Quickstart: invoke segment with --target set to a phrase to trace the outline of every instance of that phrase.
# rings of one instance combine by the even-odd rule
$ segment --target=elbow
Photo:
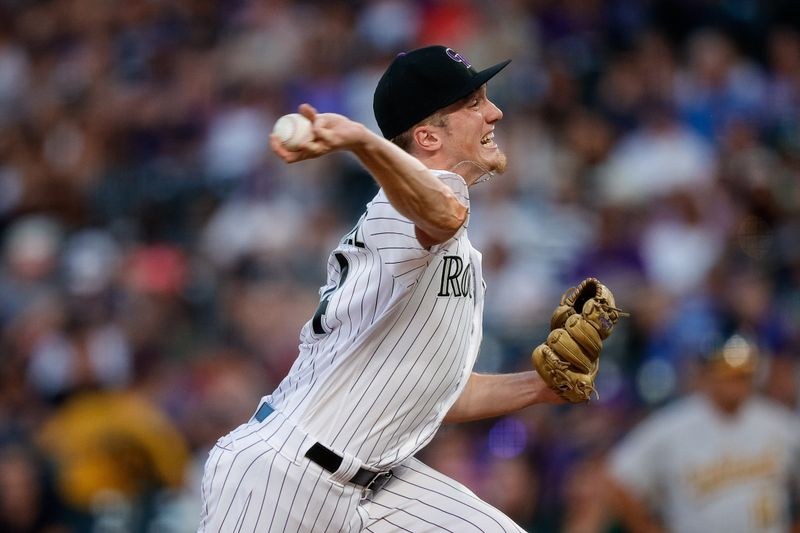
[[[463,225],[466,221],[468,213],[467,207],[462,204],[454,197],[444,198],[441,204],[442,208],[435,213],[431,220],[432,226],[431,230],[438,235],[446,236],[446,240],[453,236]]]
[[[416,228],[417,239],[424,248],[429,248],[434,245],[440,244],[450,240],[464,223],[466,219],[466,210],[464,216],[460,218],[458,215],[452,216],[443,216],[438,220],[429,221],[426,225],[418,224]]]
[[[468,215],[468,211],[467,207],[460,203],[457,199],[453,198],[451,201],[452,205],[447,217],[443,222],[447,230],[452,232],[453,234],[459,230],[465,223]]]

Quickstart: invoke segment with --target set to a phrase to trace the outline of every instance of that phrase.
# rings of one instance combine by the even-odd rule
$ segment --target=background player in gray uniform
[[[329,257],[327,284],[321,288],[320,306],[302,330],[299,356],[285,379],[272,394],[265,397],[252,420],[220,439],[208,458],[202,488],[204,507],[200,531],[521,531],[510,519],[475,496],[471,491],[413,458],[432,438],[443,421],[465,421],[501,415],[541,402],[561,402],[534,371],[508,375],[479,375],[471,372],[481,344],[484,289],[480,255],[468,239],[469,187],[487,173],[503,172],[506,157],[494,141],[494,129],[503,114],[487,97],[486,82],[508,64],[508,60],[482,71],[475,71],[466,58],[451,49],[434,46],[399,55],[389,67],[376,88],[374,109],[385,140],[342,115],[320,114],[306,104],[299,110],[313,122],[315,139],[291,153],[272,136],[272,150],[289,164],[336,150],[352,151],[382,187],[359,221]]]
[[[796,416],[782,407],[753,395],[753,378],[756,366],[756,354],[753,347],[740,336],[734,336],[706,361],[701,376],[702,390],[652,415],[621,442],[611,456],[610,473],[618,511],[632,532],[712,533],[784,533],[790,531],[790,509],[796,506],[797,486],[800,462],[800,424]]]

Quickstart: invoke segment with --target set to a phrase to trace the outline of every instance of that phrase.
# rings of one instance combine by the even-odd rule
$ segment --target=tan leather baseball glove
[[[548,386],[569,402],[576,403],[586,402],[595,391],[594,381],[599,369],[599,357],[603,342],[611,333],[619,317],[628,315],[616,308],[613,293],[596,278],[586,278],[578,287],[567,290],[562,297],[551,318],[551,331],[545,342],[536,347],[532,353],[533,365]]]

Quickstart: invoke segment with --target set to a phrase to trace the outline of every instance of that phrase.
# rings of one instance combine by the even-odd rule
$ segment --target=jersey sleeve
[[[660,488],[660,482],[662,478],[660,469],[663,464],[663,446],[665,442],[664,428],[658,417],[644,422],[630,433],[612,450],[609,467],[611,475],[621,484],[637,496],[648,502],[656,501]]]
[[[422,247],[417,239],[415,225],[411,220],[399,213],[386,197],[382,188],[369,205],[361,221],[358,233],[366,247],[378,253],[386,269],[396,278],[414,278],[414,274],[424,269],[430,260],[431,255],[436,252],[438,247],[434,247],[429,250]],[[452,189],[461,202],[467,205],[469,201],[466,185],[460,176],[451,173],[435,172],[441,180]],[[464,230],[463,226],[451,240],[456,238]]]

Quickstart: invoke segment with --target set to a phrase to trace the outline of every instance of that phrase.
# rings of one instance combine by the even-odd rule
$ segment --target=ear
[[[414,143],[420,150],[427,151],[436,151],[442,146],[442,137],[440,132],[435,130],[435,128],[425,125],[415,128],[412,135],[413,137]]]

